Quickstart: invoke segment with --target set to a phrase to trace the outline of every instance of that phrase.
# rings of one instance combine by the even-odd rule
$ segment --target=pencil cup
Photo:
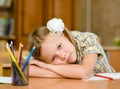
[[[23,72],[22,73],[22,69],[25,62],[21,62],[18,64],[21,70],[21,73],[20,70],[19,71],[15,64],[16,63],[12,62],[12,85],[19,86],[27,86],[29,82],[29,66],[28,64]]]

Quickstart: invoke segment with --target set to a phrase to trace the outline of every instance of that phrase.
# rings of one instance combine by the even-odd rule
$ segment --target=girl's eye
[[[61,49],[62,45],[62,43],[60,43],[57,47],[58,50]],[[55,59],[56,61],[56,57],[53,57],[52,59],[52,63]]]
[[[62,47],[62,43],[61,42],[58,46],[58,50],[59,49]]]
[[[54,56],[52,59],[52,63],[55,59],[55,58]]]

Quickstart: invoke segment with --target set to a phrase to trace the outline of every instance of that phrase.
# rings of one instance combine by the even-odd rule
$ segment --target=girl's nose
[[[57,52],[58,57],[63,61],[66,59],[66,54],[62,51],[58,51],[60,52]]]
[[[66,59],[66,54],[64,54],[63,57],[63,59]]]
[[[61,54],[61,60],[64,61],[66,58],[66,54],[62,54],[64,55]]]
[[[62,61],[66,59],[66,54],[62,52],[58,52],[57,55]]]

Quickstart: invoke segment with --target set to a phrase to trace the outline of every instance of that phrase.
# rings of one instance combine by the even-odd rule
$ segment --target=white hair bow
[[[50,32],[55,33],[61,34],[63,31],[65,27],[64,26],[64,22],[60,19],[54,18],[50,20],[47,22],[47,27]]]

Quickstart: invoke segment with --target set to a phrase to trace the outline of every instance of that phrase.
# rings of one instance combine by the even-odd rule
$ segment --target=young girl
[[[89,76],[93,73],[111,72],[115,72],[115,71],[110,65],[101,45],[99,44],[97,36],[95,34],[87,32],[71,31],[70,31],[65,27],[63,21],[60,19],[54,18],[49,21],[48,20],[47,26],[44,26],[37,29],[33,31],[29,38],[29,45],[30,51],[32,47],[35,46],[35,50],[33,55],[33,59],[31,59],[30,64],[30,73],[29,73],[31,77],[50,77],[57,78],[55,77],[66,78],[81,78],[79,79],[89,78]]]

